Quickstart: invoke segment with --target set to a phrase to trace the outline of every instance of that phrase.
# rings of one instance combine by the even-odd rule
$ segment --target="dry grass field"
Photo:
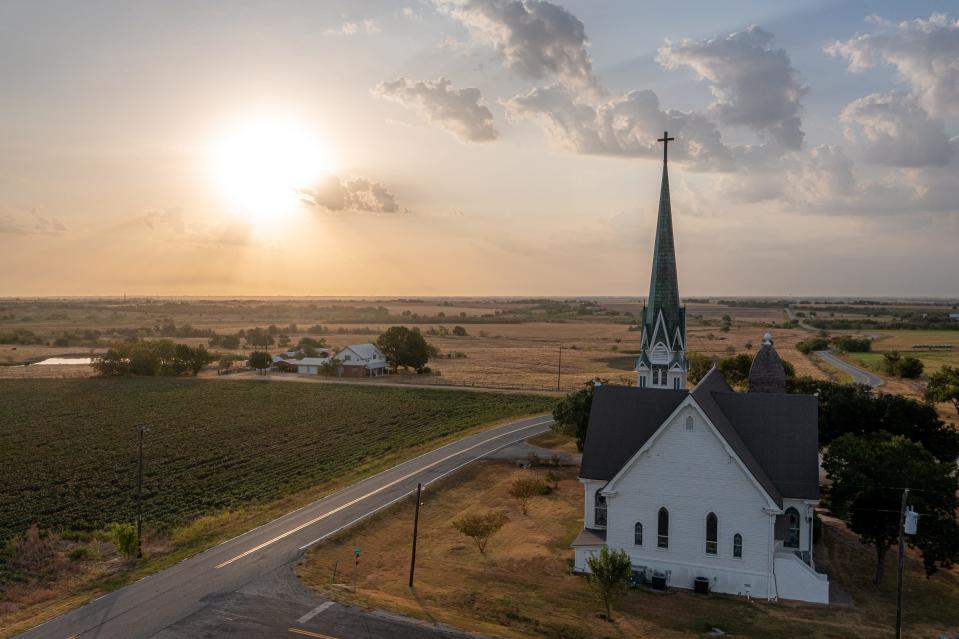
[[[427,335],[428,340],[440,349],[441,356],[429,363],[438,376],[425,381],[435,383],[510,386],[534,389],[556,389],[560,346],[563,350],[559,384],[565,391],[598,377],[614,383],[630,383],[634,377],[633,368],[641,337],[640,331],[630,331],[625,312],[638,314],[643,307],[638,301],[601,299],[597,301],[611,316],[575,316],[557,321],[534,321],[545,314],[539,311],[521,321],[497,323],[489,316],[480,324],[469,318],[534,309],[533,304],[487,300],[356,301],[323,302],[333,308],[383,306],[395,318],[393,322],[346,323],[322,322],[310,317],[310,304],[303,301],[276,302],[269,310],[249,309],[247,302],[162,304],[154,312],[150,306],[137,305],[138,312],[109,310],[111,306],[74,309],[66,313],[48,313],[44,316],[26,316],[0,324],[0,331],[22,328],[44,335],[56,335],[65,331],[154,325],[166,319],[223,334],[258,326],[297,324],[298,332],[288,334],[294,345],[314,323],[322,323],[329,332],[322,337],[333,347],[374,340],[379,333],[393,325],[414,326],[427,333],[433,328],[450,330],[462,312],[468,337]],[[689,303],[689,349],[717,357],[739,352],[752,353],[761,343],[765,323],[782,322],[786,317],[780,308],[729,307],[715,304]],[[0,363],[32,361],[63,354],[87,354],[100,348],[0,345]],[[778,351],[803,374],[822,377],[823,373],[793,347],[808,334],[801,329],[773,328]],[[90,376],[91,370],[84,366],[29,367],[0,366],[0,377],[67,377]],[[725,314],[735,320],[730,331],[724,334],[717,326],[702,326],[703,321],[718,323]],[[404,311],[436,320],[402,323]],[[196,345],[207,343],[205,338],[176,338],[180,342]],[[227,352],[244,355],[248,350],[243,348]]]
[[[828,563],[840,586],[854,597],[855,607],[809,605],[792,602],[768,603],[721,595],[702,596],[676,589],[664,595],[643,589],[632,590],[614,605],[614,624],[601,619],[602,605],[584,578],[570,574],[571,542],[582,525],[582,491],[574,469],[566,469],[555,494],[532,499],[528,516],[522,515],[518,501],[508,495],[509,484],[516,478],[535,471],[520,470],[504,462],[485,462],[474,465],[425,494],[420,517],[415,589],[407,588],[413,505],[408,502],[382,513],[308,553],[297,572],[310,586],[333,598],[375,608],[385,609],[494,636],[515,638],[538,637],[701,637],[715,627],[738,637],[815,637],[848,638],[891,636],[895,613],[894,552],[890,554],[886,581],[877,589],[869,583],[874,555],[838,522],[826,519],[823,544],[817,550],[817,562]],[[959,575],[954,571],[942,572],[928,580],[923,576],[920,559],[909,552],[905,585],[907,637],[936,637],[955,630],[959,622]],[[510,521],[491,538],[485,555],[480,555],[472,541],[455,530],[451,522],[466,513],[493,509],[507,511]],[[353,593],[352,555],[355,546],[363,549]],[[332,568],[338,560],[340,570],[336,585],[331,585]]]

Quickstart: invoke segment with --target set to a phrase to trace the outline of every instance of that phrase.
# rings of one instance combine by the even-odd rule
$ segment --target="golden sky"
[[[810,2],[746,2],[720,11],[707,2],[679,16],[663,5],[505,0],[425,0],[416,2],[244,3],[4,3],[0,11],[0,295],[646,295],[660,179],[662,128],[671,129],[670,178],[682,294],[959,296],[959,186],[956,182],[959,70],[941,72],[943,62],[959,57],[959,22],[946,3],[881,3],[870,10]]]

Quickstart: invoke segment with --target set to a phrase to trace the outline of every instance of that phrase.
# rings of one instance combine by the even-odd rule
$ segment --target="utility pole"
[[[418,519],[420,507],[422,483],[418,483],[417,486],[413,533],[411,561],[409,579],[409,587],[413,588],[415,567],[418,527]]]
[[[906,514],[906,506],[909,488],[904,488],[902,494],[899,524],[898,572],[897,577],[897,591],[896,600],[897,604],[896,615],[896,639],[901,639],[902,635],[902,605],[903,577],[905,542],[905,537],[904,533]]]
[[[143,442],[145,427],[140,424],[138,438],[138,474],[137,497],[137,522],[136,526],[137,538],[137,557],[142,558],[142,497],[143,475]]]
[[[559,347],[559,353],[557,371],[557,385],[556,390],[559,391],[561,390],[560,384],[561,382],[561,374],[562,352],[563,349],[561,345]]]

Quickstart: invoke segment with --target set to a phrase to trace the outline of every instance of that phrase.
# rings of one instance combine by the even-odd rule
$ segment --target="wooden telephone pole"
[[[559,391],[561,390],[560,383],[561,385],[561,374],[562,352],[563,348],[561,345],[558,352],[559,354],[558,358],[557,373],[557,385],[556,390]]]
[[[142,424],[139,428],[138,439],[138,473],[137,494],[136,498],[137,502],[137,520],[136,524],[137,544],[137,557],[142,558],[142,498],[143,476],[143,441],[145,428]]]
[[[902,494],[899,524],[898,570],[897,575],[896,612],[896,639],[901,639],[902,635],[902,608],[903,578],[905,543],[905,532],[906,506],[907,499],[909,492],[909,488],[905,488]]]
[[[411,561],[409,577],[409,587],[413,588],[415,567],[418,527],[418,519],[420,507],[421,493],[422,484],[418,482],[417,487],[413,534]]]

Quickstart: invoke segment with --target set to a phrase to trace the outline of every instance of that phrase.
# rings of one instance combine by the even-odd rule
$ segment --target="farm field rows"
[[[133,520],[138,425],[145,424],[144,517],[151,527],[165,529],[206,513],[274,499],[334,478],[352,468],[386,454],[504,418],[550,410],[555,400],[548,397],[454,391],[232,381],[221,383],[207,380],[150,378],[144,379],[0,380],[0,528],[0,540],[32,526],[95,529],[111,521]]]

